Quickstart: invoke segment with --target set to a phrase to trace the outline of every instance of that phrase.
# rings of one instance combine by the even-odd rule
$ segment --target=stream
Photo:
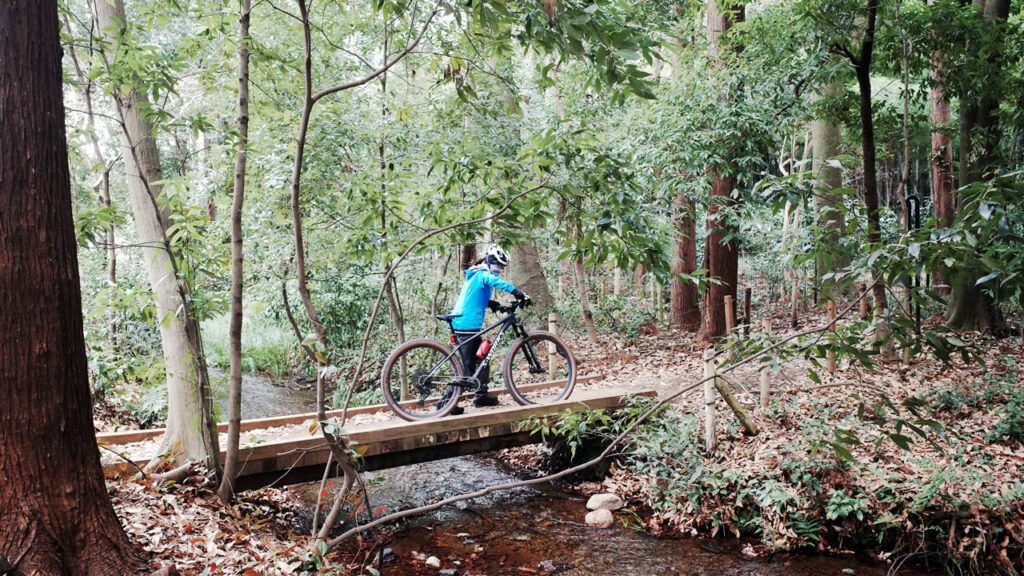
[[[623,520],[637,522],[626,511],[616,512],[617,524],[607,530],[585,526],[585,499],[547,483],[497,492],[471,501],[457,503],[415,518],[401,526],[387,545],[394,554],[386,554],[380,572],[385,575],[484,575],[489,576],[541,574],[573,576],[593,575],[782,576],[838,575],[886,576],[889,567],[852,556],[837,557],[779,554],[763,559],[750,559],[741,554],[744,546],[757,544],[757,540],[728,538],[700,539],[657,538],[623,525]],[[408,466],[368,474],[373,507],[386,507],[389,512],[409,508],[485,487],[519,480],[516,472],[489,455],[475,455]],[[243,418],[256,418],[313,410],[316,392],[277,386],[264,377],[247,375],[243,382]],[[309,504],[314,506],[319,487],[316,483],[291,488]],[[424,560],[432,555],[441,561],[441,568],[428,566]],[[904,576],[920,576],[926,572],[901,569]]]

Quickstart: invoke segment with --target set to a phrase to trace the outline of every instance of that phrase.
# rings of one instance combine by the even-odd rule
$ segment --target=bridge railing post
[[[556,345],[552,342],[548,342],[548,365],[549,374],[552,378],[556,378],[558,367],[558,355],[556,352]],[[557,313],[550,313],[548,316],[548,331],[556,335],[559,335],[558,325],[559,317]]]

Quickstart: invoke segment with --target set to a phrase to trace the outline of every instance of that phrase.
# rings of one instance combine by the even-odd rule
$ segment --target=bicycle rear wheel
[[[503,370],[506,386],[515,401],[522,405],[539,404],[546,404],[563,400],[569,397],[575,384],[576,374],[576,361],[571,351],[564,341],[554,334],[546,331],[534,331],[513,343],[505,360]]]
[[[453,383],[462,375],[461,364],[444,344],[427,338],[406,342],[394,350],[385,363],[381,381],[385,400],[392,410],[402,418],[411,421],[448,415],[455,406],[461,389]]]

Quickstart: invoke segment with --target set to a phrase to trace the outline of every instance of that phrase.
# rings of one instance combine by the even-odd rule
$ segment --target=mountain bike
[[[516,313],[521,303],[515,302],[497,309],[504,317],[475,333],[485,344],[476,352],[481,361],[474,375],[463,375],[459,351],[470,343],[468,339],[458,346],[452,321],[457,315],[436,315],[436,319],[447,323],[451,334],[450,340],[454,348],[432,339],[416,339],[403,343],[391,353],[384,366],[381,383],[387,404],[402,418],[410,421],[444,416],[450,413],[462,394],[477,391],[480,387],[479,377],[507,332],[516,337],[509,349],[502,365],[501,376],[510,395],[520,405],[546,404],[566,399],[572,392],[576,378],[576,360],[567,344],[555,334],[547,331],[526,331]],[[483,335],[498,330],[492,339]]]

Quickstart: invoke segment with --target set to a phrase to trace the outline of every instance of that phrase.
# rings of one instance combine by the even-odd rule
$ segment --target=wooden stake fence
[[[704,351],[704,404],[705,426],[705,448],[708,453],[714,452],[715,444],[715,404],[716,400],[714,392],[714,386],[716,370],[715,359],[715,351],[711,348]]]
[[[735,311],[733,299],[731,295],[725,295],[724,298],[726,333],[729,359],[735,359],[736,355],[736,347],[734,330],[735,328]]]
[[[719,393],[736,416],[747,435],[757,435],[759,431],[757,425],[746,413],[727,385],[725,381],[720,378],[716,377],[717,371],[716,353],[713,349],[709,349],[704,352],[704,379],[705,447],[709,453],[715,449],[715,405],[716,401],[715,390]]]
[[[770,367],[766,365],[761,368],[760,377],[760,405],[762,409],[766,408],[769,403],[770,381]],[[767,339],[771,334],[771,320],[765,317],[762,321],[762,331]]]

